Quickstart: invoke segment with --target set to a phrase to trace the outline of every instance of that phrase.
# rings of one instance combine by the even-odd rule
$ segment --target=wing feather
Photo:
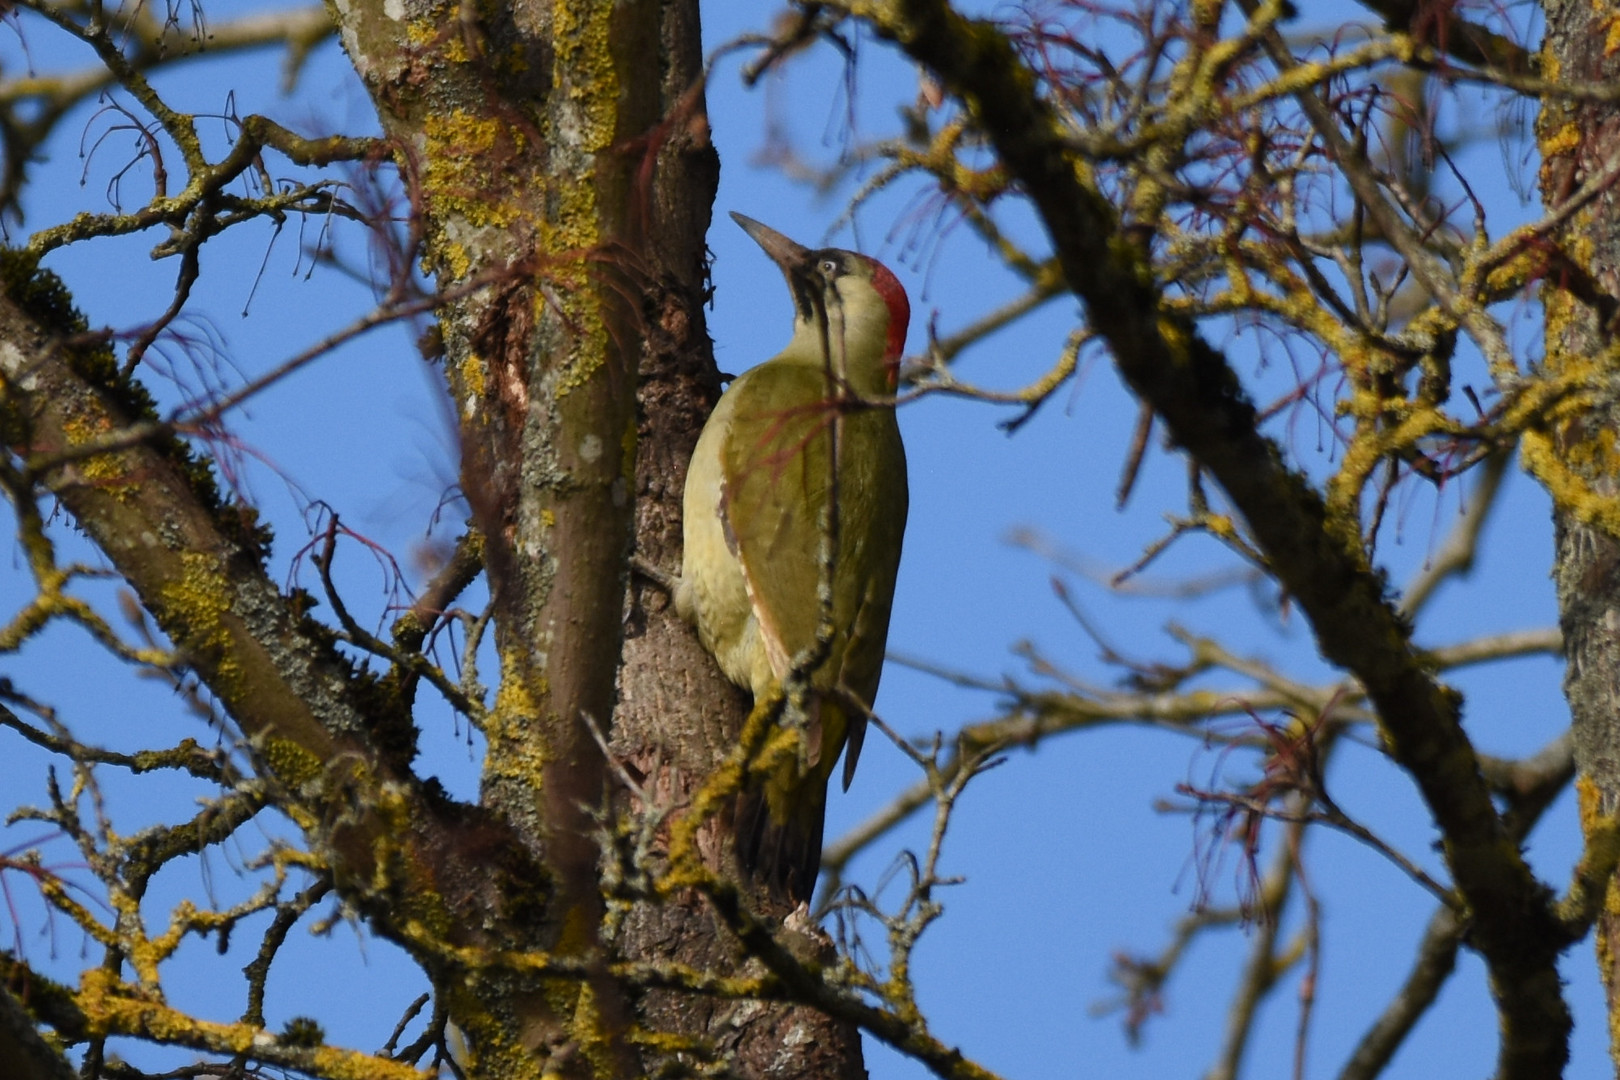
[[[813,646],[822,613],[817,595],[822,572],[823,522],[834,485],[839,493],[832,625],[838,628],[823,661],[811,675],[811,685],[825,696],[852,695],[859,703],[839,704],[840,722],[823,726],[833,745],[810,748],[812,761],[825,777],[848,735],[851,755],[846,764],[846,785],[880,676],[907,505],[904,454],[892,408],[849,408],[837,401],[825,372],[810,364],[769,363],[746,374],[729,391],[738,395],[721,466],[725,493],[721,506],[728,543],[739,561],[769,664],[779,681],[785,679],[794,661]],[[836,473],[831,462],[834,443],[839,449]]]

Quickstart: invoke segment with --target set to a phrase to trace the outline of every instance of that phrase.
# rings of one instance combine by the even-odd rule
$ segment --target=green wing
[[[738,395],[723,464],[727,538],[741,565],[772,670],[780,680],[813,645],[823,611],[818,599],[824,552],[824,519],[833,489],[838,492],[831,614],[835,634],[823,662],[811,674],[811,686],[833,698],[846,691],[868,708],[877,692],[907,509],[905,459],[893,408],[841,408],[823,371],[810,364],[770,362],[745,374],[730,391]],[[841,721],[825,732],[833,744],[815,751],[825,777],[846,735]],[[846,763],[846,785],[865,722],[858,707],[848,710],[851,754]],[[830,463],[834,442],[839,448],[837,470]]]

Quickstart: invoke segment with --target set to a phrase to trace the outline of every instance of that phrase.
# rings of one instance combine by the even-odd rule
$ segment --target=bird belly
[[[690,464],[684,496],[684,542],[682,574],[674,596],[677,612],[695,626],[702,644],[715,657],[723,673],[736,684],[749,690],[757,700],[769,690],[775,679],[741,565],[726,536],[719,509],[724,491],[719,448],[727,430],[726,418],[718,416],[703,431]]]

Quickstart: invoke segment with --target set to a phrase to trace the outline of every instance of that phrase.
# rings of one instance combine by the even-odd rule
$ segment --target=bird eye
[[[827,257],[820,264],[820,269],[826,275],[830,276],[835,275],[838,270],[838,264],[836,260]]]

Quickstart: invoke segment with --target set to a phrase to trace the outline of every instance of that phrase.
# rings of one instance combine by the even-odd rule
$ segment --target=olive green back
[[[724,515],[729,542],[741,563],[774,670],[781,679],[812,646],[825,611],[817,596],[824,572],[827,528],[834,529],[831,626],[837,628],[823,661],[812,673],[811,686],[820,691],[847,691],[869,708],[878,688],[907,509],[906,463],[893,408],[838,401],[825,371],[811,364],[777,361],[747,372],[729,391],[738,395],[724,462]],[[844,731],[827,732],[833,745],[813,749],[825,778],[844,740]],[[837,488],[837,520],[828,523],[830,495]],[[836,472],[830,465],[834,443],[840,447]]]

